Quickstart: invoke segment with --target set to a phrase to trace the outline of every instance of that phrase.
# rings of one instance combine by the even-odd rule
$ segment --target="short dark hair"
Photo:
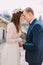
[[[34,16],[34,12],[32,8],[28,7],[24,10],[28,13],[31,12]]]

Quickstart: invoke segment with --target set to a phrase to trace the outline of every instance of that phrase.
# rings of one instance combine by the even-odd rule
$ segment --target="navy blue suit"
[[[43,27],[40,22],[36,19],[34,19],[32,23],[31,23],[27,33],[26,40],[27,41],[23,44],[23,48],[26,50],[25,55],[25,60],[31,65],[41,65],[41,64],[43,60]]]

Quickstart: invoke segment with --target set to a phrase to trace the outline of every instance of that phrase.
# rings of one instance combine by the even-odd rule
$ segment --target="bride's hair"
[[[13,22],[16,27],[17,31],[18,32],[19,32],[20,26],[20,17],[23,12],[24,11],[18,11],[20,12],[13,13],[12,17],[11,22]]]

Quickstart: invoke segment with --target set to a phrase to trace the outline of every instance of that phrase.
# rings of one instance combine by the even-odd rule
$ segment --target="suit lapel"
[[[33,24],[30,24],[27,34],[29,36],[31,31],[36,23],[37,23],[36,19],[37,20],[36,18],[32,23]]]

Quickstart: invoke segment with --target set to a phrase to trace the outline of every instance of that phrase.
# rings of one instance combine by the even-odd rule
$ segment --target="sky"
[[[36,17],[38,18],[41,14],[43,18],[43,0],[0,0],[0,12],[7,11],[11,14],[14,9],[18,8],[25,9],[26,7],[30,7],[34,10],[35,16]]]

